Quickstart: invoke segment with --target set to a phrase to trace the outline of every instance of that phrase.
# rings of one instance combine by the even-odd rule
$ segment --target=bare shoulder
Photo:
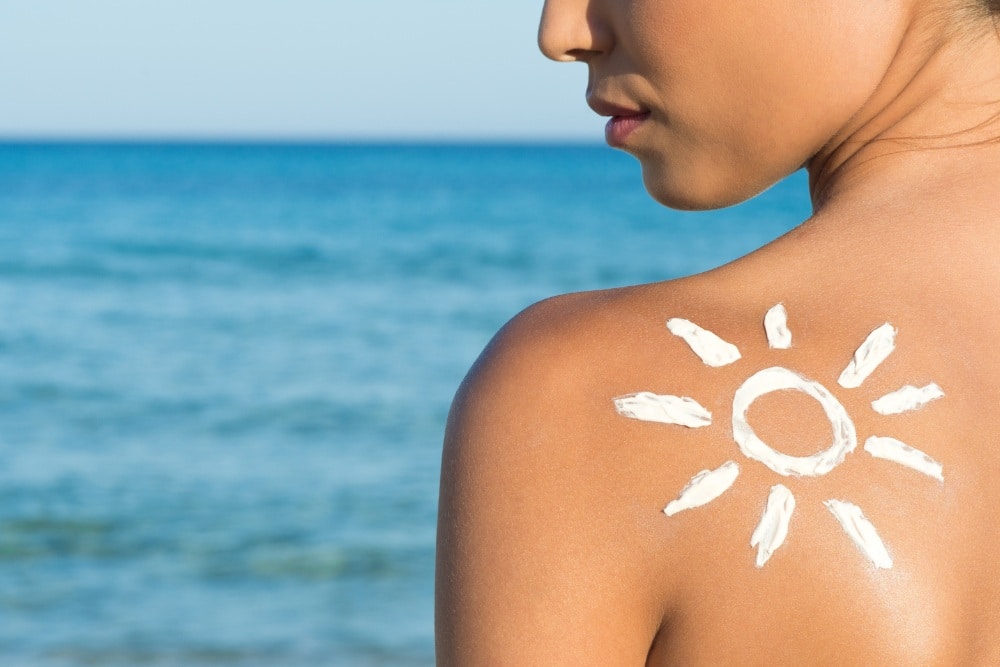
[[[668,453],[656,438],[636,448],[636,427],[617,410],[615,398],[663,387],[664,378],[694,376],[701,363],[694,355],[678,355],[662,343],[671,338],[663,314],[706,299],[682,282],[562,296],[536,304],[513,319],[491,342],[466,379],[453,404],[445,442],[439,529],[438,610],[439,657],[443,664],[645,664],[650,647],[661,627],[669,597],[663,594],[677,575],[663,559],[667,536],[661,531],[663,467],[689,463]]]
[[[484,352],[457,395],[447,431],[442,474],[437,599],[439,654],[442,664],[701,664],[825,662],[814,655],[818,644],[831,649],[830,664],[910,664],[962,662],[978,626],[1000,621],[993,613],[978,612],[966,592],[984,586],[997,569],[975,566],[976,553],[998,541],[989,498],[997,498],[972,471],[1000,430],[992,421],[973,433],[966,426],[978,404],[998,394],[994,372],[969,377],[962,346],[940,338],[926,317],[927,307],[893,292],[877,293],[849,281],[777,280],[765,272],[718,272],[681,281],[561,297],[533,306],[509,323]],[[925,391],[917,401],[927,407],[898,416],[875,413],[872,402],[908,385]],[[871,355],[858,382],[838,382],[869,341],[883,352],[898,343],[902,352]],[[964,563],[961,576],[941,578],[956,563]],[[880,455],[864,449],[869,436],[881,437],[874,448]],[[974,395],[962,393],[969,386],[991,387]],[[935,381],[950,396],[934,398]],[[974,525],[991,528],[974,536]]]
[[[443,458],[437,584],[438,653],[440,664],[482,665],[499,664],[643,664],[659,620],[650,612],[651,594],[643,595],[645,578],[656,574],[636,568],[637,539],[650,532],[650,524],[635,532],[635,506],[614,501],[615,487],[622,484],[621,456],[609,425],[614,415],[608,383],[619,361],[618,338],[635,325],[626,314],[635,297],[626,290],[561,296],[532,306],[508,323],[482,354],[457,394],[449,420]]]

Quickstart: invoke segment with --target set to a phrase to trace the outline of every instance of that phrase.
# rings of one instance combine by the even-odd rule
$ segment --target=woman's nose
[[[605,24],[596,19],[593,9],[593,0],[546,0],[544,6],[538,33],[538,42],[541,52],[547,57],[553,60],[563,62],[583,61],[588,62],[597,56],[609,52],[612,45],[611,35]]]

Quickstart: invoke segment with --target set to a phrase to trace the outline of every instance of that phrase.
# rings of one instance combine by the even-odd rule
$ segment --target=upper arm
[[[614,410],[585,363],[596,351],[574,338],[558,307],[548,303],[519,317],[493,341],[467,378],[453,404],[445,440],[439,515],[436,612],[439,665],[574,664],[643,665],[660,620],[650,602],[651,581],[643,559],[642,526],[646,513],[629,500],[627,477],[618,464],[620,457],[607,427]]]

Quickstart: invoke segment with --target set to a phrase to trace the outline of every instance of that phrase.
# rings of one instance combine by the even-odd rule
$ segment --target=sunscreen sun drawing
[[[856,429],[845,408],[825,386],[785,367],[773,366],[754,373],[737,389],[733,397],[732,434],[742,454],[784,477],[819,477],[832,471],[857,447]],[[833,440],[828,448],[810,456],[792,456],[776,450],[760,439],[747,421],[747,411],[758,398],[783,389],[805,393],[820,404],[832,426]],[[629,418],[699,429],[712,424],[712,414],[695,400],[688,397],[640,392],[612,399],[618,413]],[[756,566],[761,568],[786,539],[795,504],[795,497],[785,485],[773,485],[761,518],[749,541],[751,548],[757,547]],[[856,504],[831,498],[824,503],[856,546],[877,568],[892,569],[893,561],[877,530]],[[738,478],[741,468],[731,459],[718,468],[697,473],[663,511],[669,517],[686,510],[706,505],[724,494]],[[896,328],[887,323],[873,330],[857,350],[837,381],[845,389],[857,389],[895,349]],[[670,332],[684,341],[707,366],[719,367],[734,363],[742,357],[737,347],[686,319],[674,318],[666,323]],[[894,438],[874,435],[865,440],[864,450],[874,457],[891,461],[943,482],[942,465],[923,452]],[[921,387],[905,386],[872,402],[872,410],[883,415],[895,415],[920,409],[945,395],[936,383]],[[763,320],[770,349],[790,349],[792,338],[783,304],[770,308]]]

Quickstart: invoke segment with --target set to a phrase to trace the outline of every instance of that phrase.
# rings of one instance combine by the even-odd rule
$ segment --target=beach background
[[[0,112],[0,664],[27,667],[433,665],[433,567],[438,475],[442,435],[450,399],[470,364],[499,327],[521,309],[546,296],[680,277],[727,262],[782,234],[809,214],[803,173],[741,206],[711,213],[678,213],[655,204],[644,191],[637,162],[600,144],[599,124],[537,122],[519,135],[489,97],[471,101],[492,111],[451,133],[438,112],[425,126],[379,138],[375,127],[352,126],[335,112],[349,105],[343,84],[323,94],[330,128],[317,127],[282,107],[227,127],[212,105],[200,125],[175,108],[153,117],[134,111],[159,94],[150,87],[124,117],[119,99],[102,114],[98,92],[82,91],[58,114],[28,113],[35,87],[6,57],[29,46],[41,23],[0,3],[0,63],[0,82],[13,102]],[[539,67],[531,43],[539,3],[511,2],[529,17],[513,16],[527,63]],[[542,115],[582,106],[582,70],[573,70],[572,97],[539,78],[554,97]],[[295,1],[281,10],[322,26],[320,5]],[[252,1],[241,10],[265,30],[270,17]],[[131,20],[169,10],[136,0]],[[72,3],[38,0],[37,7],[70,11]],[[140,62],[156,61],[137,41],[131,47]],[[35,75],[61,89],[40,60]],[[344,62],[330,55],[325,65],[335,73]]]
[[[431,665],[435,519],[441,437],[450,400],[464,373],[495,331],[520,309],[548,295],[667,279],[704,270],[743,254],[786,230],[807,213],[801,176],[740,207],[702,215],[672,212],[653,203],[642,189],[637,163],[602,146],[484,145],[119,145],[29,143],[0,145],[0,660],[13,665]]]

